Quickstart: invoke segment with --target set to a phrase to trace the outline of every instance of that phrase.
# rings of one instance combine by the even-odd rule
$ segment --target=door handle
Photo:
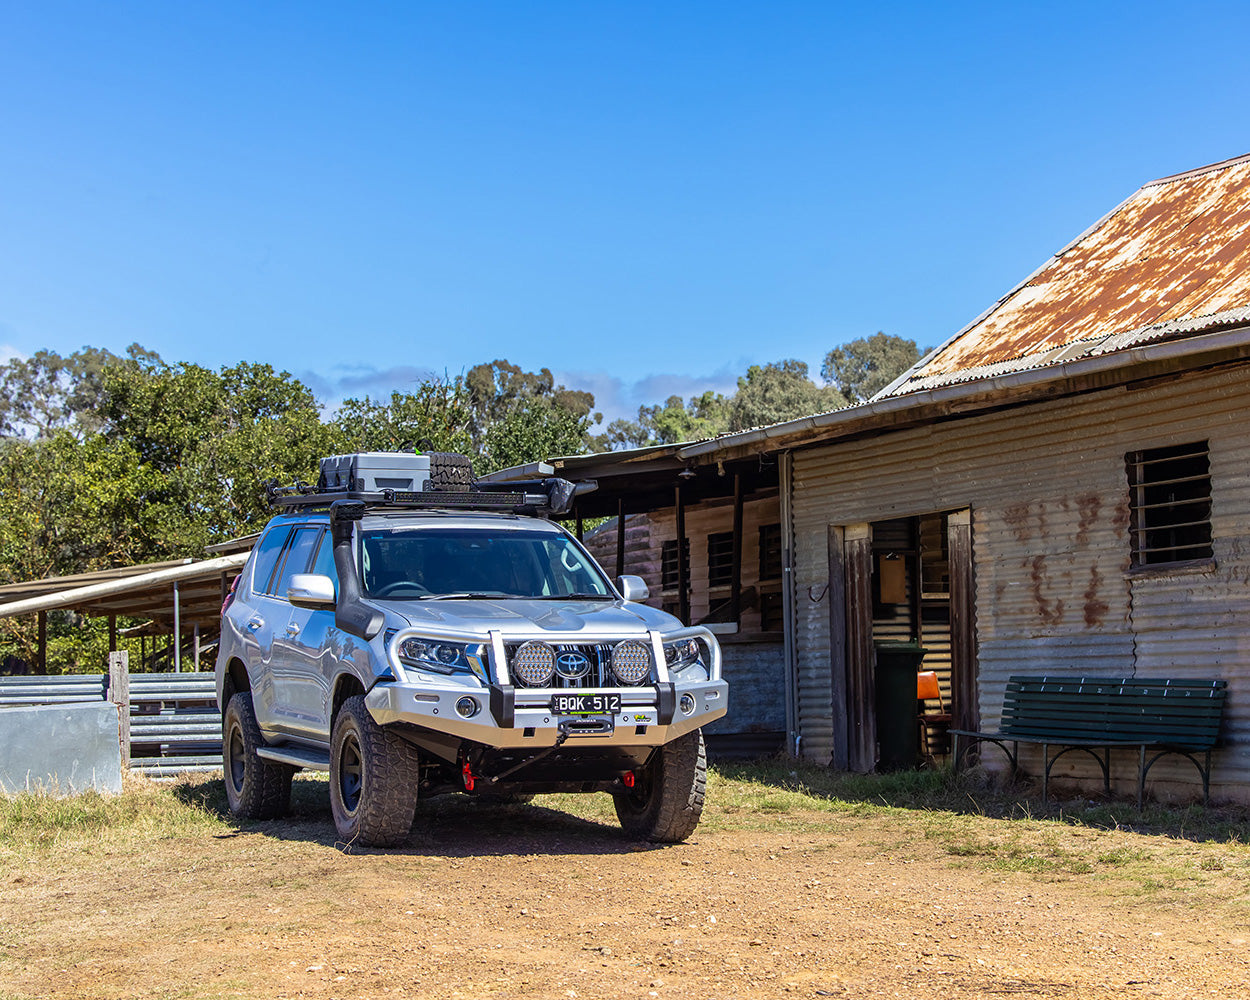
[[[263,626],[264,620],[259,617],[253,617],[247,622],[246,626],[249,631],[255,632]]]
[[[296,635],[300,632],[300,625],[295,622],[291,622],[286,626],[285,633],[288,637],[292,637]]]

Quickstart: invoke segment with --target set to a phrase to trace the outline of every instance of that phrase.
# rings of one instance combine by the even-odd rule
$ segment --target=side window
[[[269,531],[260,541],[255,549],[254,566],[251,588],[254,593],[266,593],[280,555],[291,531],[290,525],[280,525]]]
[[[278,584],[269,592],[280,598],[284,598],[293,575],[307,572],[317,542],[322,532],[319,527],[301,527],[296,530],[293,538],[288,545],[281,570],[276,576]]]
[[[337,574],[333,556],[333,544],[330,532],[323,530],[313,566],[310,573],[327,576],[334,582],[335,595],[337,599],[339,588]]]

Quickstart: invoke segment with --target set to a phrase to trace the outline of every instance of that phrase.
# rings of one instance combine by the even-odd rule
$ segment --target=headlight
[[[702,647],[698,640],[692,638],[664,644],[666,663],[670,671],[675,670],[680,670],[689,665],[700,662],[702,654]]]
[[[650,650],[647,644],[638,640],[626,640],[617,644],[612,651],[611,664],[612,673],[623,684],[632,686],[642,683],[650,673],[651,659]]]
[[[481,677],[485,676],[483,665],[484,647],[480,644],[467,644],[408,637],[400,643],[397,652],[400,662],[407,666],[449,674],[459,672],[472,672]]]

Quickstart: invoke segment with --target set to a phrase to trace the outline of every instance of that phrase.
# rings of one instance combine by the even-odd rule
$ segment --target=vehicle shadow
[[[626,835],[616,824],[585,819],[546,805],[542,796],[527,804],[490,803],[458,795],[445,795],[418,803],[412,830],[406,842],[394,848],[376,849],[341,841],[337,836],[329,806],[327,782],[310,777],[294,781],[290,813],[282,818],[264,821],[239,819],[229,812],[221,778],[182,780],[173,786],[173,795],[187,804],[214,814],[231,827],[231,832],[217,835],[221,840],[245,834],[258,834],[280,840],[316,844],[354,855],[403,855],[457,859],[488,856],[569,855],[604,856],[670,849],[674,846],[639,841]]]

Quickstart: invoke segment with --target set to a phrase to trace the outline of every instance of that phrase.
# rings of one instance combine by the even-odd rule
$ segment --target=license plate
[[[596,714],[614,714],[620,711],[622,703],[621,694],[558,694],[551,697],[550,708],[554,714],[561,715]]]

